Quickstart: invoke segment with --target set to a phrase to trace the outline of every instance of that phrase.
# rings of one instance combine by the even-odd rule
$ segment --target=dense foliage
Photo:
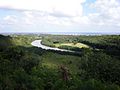
[[[120,49],[120,36],[114,36],[116,35],[108,36],[60,36],[44,35],[40,36],[32,35],[20,35],[6,36],[0,35],[0,90],[120,90],[120,55],[119,57]],[[41,39],[42,36],[43,42],[41,42],[52,47],[54,43],[56,43],[72,42],[73,43],[80,42],[84,43],[92,47],[93,49],[89,48],[85,48],[81,49],[76,48],[76,51],[82,52],[79,54],[69,53],[65,52],[51,51],[47,51],[40,48],[37,48],[30,45],[31,42],[36,39]],[[67,48],[72,48],[70,47],[64,47]],[[75,48],[72,49],[75,50]]]
[[[114,56],[119,56],[120,49],[120,35],[110,35],[94,36],[83,36],[85,35],[79,36],[75,36],[67,35],[69,36],[54,35],[50,36],[52,35],[46,35],[48,36],[44,36],[43,39],[42,43],[45,45],[51,46],[54,47],[54,45],[52,44],[57,43],[62,43],[64,42],[69,43],[73,42],[71,43],[76,43],[78,42],[83,43],[88,45],[94,49],[98,49],[102,50],[107,53]],[[80,51],[80,49],[78,49],[76,50],[76,48],[64,46],[59,48],[72,49],[70,50],[74,49],[77,51],[77,50]],[[118,58],[120,59],[119,57]]]

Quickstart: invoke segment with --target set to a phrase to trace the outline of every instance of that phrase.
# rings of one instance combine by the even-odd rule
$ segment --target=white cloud
[[[24,13],[23,11],[24,17],[23,18],[28,21],[30,21],[31,24],[33,21],[33,24],[38,24],[38,25],[44,22],[45,23],[52,24],[52,25],[67,26],[71,26],[72,25],[73,26],[77,24],[81,25],[85,24],[89,24],[90,22],[87,16],[81,16],[71,17],[67,16],[69,17],[65,16],[57,16],[42,12],[38,12],[34,11],[36,12],[32,11],[34,12],[30,11],[25,11]]]
[[[35,10],[43,12],[51,13],[55,14],[53,13],[57,13],[69,16],[77,16],[82,15],[82,6],[81,4],[86,1],[84,0],[0,0],[0,8],[16,9],[21,10]]]
[[[96,0],[96,2],[91,5],[91,6],[97,10],[97,13],[88,14],[90,15],[88,16],[90,19],[92,23],[100,25],[120,25],[118,24],[120,20],[120,4],[119,0]]]
[[[89,7],[87,0],[0,0],[0,8],[10,9],[21,10],[21,11],[14,15],[7,15],[4,17],[2,22],[0,22],[0,23],[13,26],[20,27],[29,27],[40,28],[44,26],[46,29],[48,24],[49,27],[49,25],[57,27],[73,27],[73,28],[77,26],[78,28],[82,30],[82,28],[87,28],[89,29],[95,27],[100,29],[101,28],[111,27],[109,29],[113,26],[114,27],[120,27],[120,1],[118,0],[96,0],[93,4],[92,2],[91,7],[97,12],[92,13],[88,13],[88,15],[84,16],[83,12],[83,3],[86,2]]]
[[[75,24],[79,24],[83,25],[86,24],[86,25],[90,24],[90,21],[88,17],[86,16],[82,16],[80,17],[76,17],[72,18],[72,20]]]
[[[19,23],[20,24],[32,25],[33,24],[41,24],[43,22],[51,24],[67,26],[72,25],[72,24],[81,22],[81,20],[83,21],[87,21],[83,18],[82,20],[83,12],[83,8],[82,3],[83,3],[87,0],[0,0],[0,8],[8,9],[23,10],[23,15],[25,16],[21,17],[17,17],[16,19]],[[10,17],[9,20],[9,21],[7,20],[9,22],[12,17]],[[15,24],[17,24],[16,22]]]
[[[17,17],[14,15],[8,15],[3,18],[3,23],[9,25],[16,23],[17,23]]]

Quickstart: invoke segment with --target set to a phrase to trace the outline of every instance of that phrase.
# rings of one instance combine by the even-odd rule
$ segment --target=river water
[[[61,51],[70,52],[74,52],[74,51],[63,49],[56,48],[43,45],[41,42],[43,41],[41,40],[36,40],[32,42],[31,45],[37,47],[39,47],[46,50],[50,50]]]

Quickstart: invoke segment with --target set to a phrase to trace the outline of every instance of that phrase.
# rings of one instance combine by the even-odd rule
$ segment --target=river
[[[32,42],[31,45],[37,47],[39,47],[46,50],[50,50],[61,51],[70,52],[74,52],[74,51],[63,49],[56,48],[43,45],[41,42],[43,41],[41,40],[36,40]]]

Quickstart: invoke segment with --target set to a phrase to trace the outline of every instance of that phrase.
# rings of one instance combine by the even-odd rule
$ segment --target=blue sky
[[[0,33],[11,32],[120,32],[120,1],[118,0],[0,0]]]

